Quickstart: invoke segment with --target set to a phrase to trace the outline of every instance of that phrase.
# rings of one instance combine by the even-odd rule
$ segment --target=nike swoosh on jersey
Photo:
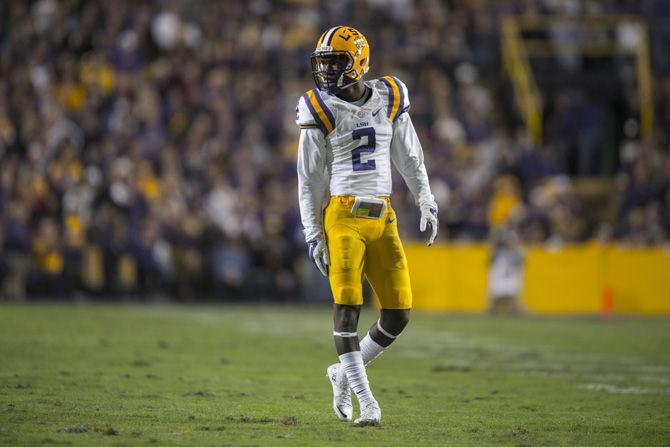
[[[393,223],[396,219],[395,217],[391,219],[389,219],[387,223]]]
[[[372,116],[376,116],[382,108],[377,109],[375,112],[372,112]]]

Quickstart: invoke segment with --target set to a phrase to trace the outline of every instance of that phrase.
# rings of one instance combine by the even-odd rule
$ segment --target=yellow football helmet
[[[315,50],[311,57],[312,71],[315,82],[318,88],[323,91],[334,94],[360,80],[369,69],[370,50],[366,38],[354,28],[345,26],[336,26],[323,33],[319,39]]]

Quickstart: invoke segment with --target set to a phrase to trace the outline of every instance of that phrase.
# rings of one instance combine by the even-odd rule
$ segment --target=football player
[[[313,76],[317,87],[307,92],[299,99],[296,112],[300,133],[297,165],[301,218],[310,255],[316,266],[329,280],[334,299],[334,340],[340,361],[326,370],[333,389],[333,408],[338,419],[350,421],[353,413],[351,391],[357,396],[361,415],[354,425],[379,425],[382,411],[370,390],[365,367],[399,336],[409,321],[412,298],[407,262],[397,229],[396,213],[391,205],[391,162],[401,174],[421,211],[420,230],[429,232],[427,244],[432,245],[438,230],[437,207],[430,189],[421,146],[408,113],[410,102],[406,86],[392,75],[363,82],[363,77],[370,68],[370,51],[366,38],[353,27],[336,26],[321,34],[311,58]],[[365,273],[381,304],[380,317],[359,343],[357,328],[362,300],[362,278]]]

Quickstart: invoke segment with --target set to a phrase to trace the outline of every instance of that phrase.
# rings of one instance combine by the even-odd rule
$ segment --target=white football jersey
[[[360,107],[314,89],[299,99],[297,122],[301,128],[317,126],[326,136],[331,195],[385,196],[391,194],[391,171],[390,148],[393,131],[392,124],[409,106],[405,84],[389,77],[366,82],[371,91],[369,99]],[[397,97],[391,97],[395,92]]]
[[[298,172],[301,215],[308,242],[321,231],[321,211],[328,193],[333,196],[356,196],[375,197],[392,195],[391,161],[403,177],[418,204],[430,203],[434,205],[423,160],[422,148],[407,112],[410,104],[406,85],[396,78],[387,76],[381,78],[365,82],[372,92],[366,102],[359,106],[315,89],[308,91],[298,100],[296,121],[301,130],[298,154]]]

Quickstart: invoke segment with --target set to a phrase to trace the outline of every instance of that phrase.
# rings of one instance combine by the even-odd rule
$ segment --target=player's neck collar
[[[350,103],[357,106],[362,106],[369,100],[372,95],[372,89],[366,85],[365,88],[363,95],[358,100],[352,101]]]
[[[339,99],[345,102],[350,103],[356,103],[365,98],[368,93],[369,87],[362,81],[357,81],[350,85],[346,88],[342,90],[337,94],[335,96]],[[360,95],[354,100],[350,99],[355,95],[360,91]]]

